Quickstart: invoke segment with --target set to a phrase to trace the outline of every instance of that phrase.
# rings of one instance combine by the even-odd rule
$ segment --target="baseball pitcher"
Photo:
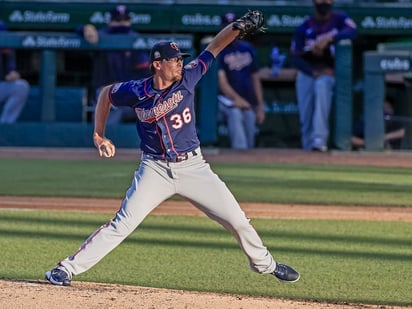
[[[141,80],[134,80],[106,86],[100,94],[96,109],[95,126],[93,138],[100,156],[110,158],[115,155],[115,146],[105,135],[106,121],[111,105],[133,107],[137,118],[137,131],[141,140],[142,156],[139,169],[135,171],[134,177],[119,210],[112,220],[103,225],[90,235],[77,251],[61,261],[51,270],[46,272],[45,278],[54,285],[70,285],[72,277],[90,269],[134,231],[149,213],[161,203],[176,194],[186,198],[209,217],[218,222],[234,235],[244,253],[247,257],[252,270],[259,273],[271,274],[283,282],[296,282],[300,275],[291,267],[276,262],[243,212],[235,198],[224,183],[211,169],[202,156],[199,140],[196,133],[194,102],[196,85],[207,71],[223,48],[238,37],[262,30],[264,19],[260,11],[251,11],[222,29],[199,56],[185,66],[182,59],[190,55],[181,51],[175,42],[162,42],[155,44],[151,50],[150,57],[152,77]]]

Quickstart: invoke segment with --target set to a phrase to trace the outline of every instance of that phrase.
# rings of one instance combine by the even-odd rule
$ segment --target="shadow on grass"
[[[218,241],[214,241],[210,232],[205,233],[196,231],[207,237],[198,237],[193,239],[181,240],[177,238],[170,237],[170,229],[155,228],[157,233],[167,235],[167,238],[155,238],[147,227],[141,227],[125,239],[124,243],[136,245],[145,245],[171,247],[179,247],[202,248],[214,250],[219,250],[223,249],[230,250],[239,250],[240,248],[233,238],[222,239]],[[334,256],[342,258],[362,258],[370,260],[412,261],[412,254],[389,252],[384,253],[362,249],[352,248],[351,250],[337,249],[320,249],[315,243],[313,249],[305,248],[300,248],[295,244],[302,241],[302,237],[310,239],[310,235],[294,233],[293,237],[287,233],[283,233],[290,239],[291,246],[276,245],[270,246],[270,250],[277,253],[281,252],[291,254],[299,254],[321,256],[321,255],[330,256]],[[63,241],[72,240],[78,242],[79,245],[89,236],[81,233],[68,232],[59,232],[20,231],[0,228],[0,244],[2,238],[29,239],[41,240],[39,239]],[[179,230],[182,232],[193,233],[197,229],[194,227],[189,227],[184,230]],[[219,230],[215,230],[213,234],[223,235],[226,231]],[[331,236],[327,241],[334,240]],[[150,236],[144,236],[147,231]]]
[[[290,241],[303,240],[310,242],[317,241],[327,241],[342,242],[358,244],[369,244],[391,246],[411,246],[411,239],[392,238],[352,235],[335,235],[303,232],[279,231],[262,228],[257,230],[259,235],[263,238],[275,238],[284,240],[289,239]],[[174,221],[169,223],[151,223],[143,221],[136,231],[149,231],[165,233],[168,235],[182,233],[196,235],[196,234],[205,235],[220,235],[227,232],[218,223],[213,221],[217,225],[213,226],[200,226],[193,222],[183,225]],[[0,218],[0,223],[7,224],[12,221],[25,226],[29,226],[35,224],[45,224],[51,227],[53,226],[70,227],[72,226],[84,228],[90,228],[90,233],[107,222],[93,218],[88,220],[83,219],[53,218],[40,217],[42,218],[23,217],[16,215],[14,216],[9,214]],[[4,229],[4,233],[8,233],[8,229]],[[108,216],[109,220],[115,216]],[[0,231],[2,230],[0,224]]]

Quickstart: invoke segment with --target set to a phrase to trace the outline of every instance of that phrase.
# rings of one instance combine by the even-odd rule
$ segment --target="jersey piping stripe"
[[[111,103],[113,102],[112,97],[112,91],[116,84],[112,84],[114,85],[111,85],[110,89],[109,87],[108,95],[110,103]]]
[[[94,239],[101,230],[110,226],[112,221],[111,219],[110,221],[103,225],[90,236],[81,246],[76,252],[69,257],[69,260],[74,260],[77,255],[84,249],[85,249],[88,244]]]
[[[162,149],[162,160],[166,159],[165,158],[165,149],[162,139],[162,135],[157,124],[156,125],[156,131],[159,138],[159,143]]]
[[[162,146],[162,159],[165,159],[166,155],[166,149],[162,139],[162,132],[160,131],[159,130],[158,126],[156,126],[156,130],[159,137],[161,148]],[[162,99],[168,95],[171,90],[173,86],[172,87],[163,92],[159,97],[157,101],[158,104]],[[157,122],[162,119],[165,123],[167,129],[168,129],[167,124],[167,122],[164,115],[163,117],[159,118],[156,117],[156,122]],[[173,146],[173,141],[168,131],[168,135],[170,140]]]
[[[170,132],[169,127],[165,118],[164,116],[163,119],[163,120],[165,124],[166,130],[167,128],[167,133],[169,137],[171,143],[171,147],[173,151],[176,155],[177,157],[179,154],[176,150],[174,146],[174,142],[172,136]]]
[[[149,98],[153,97],[153,95],[149,93],[148,89],[147,89],[149,85],[149,83],[148,82],[150,78],[148,78],[144,80],[144,86],[143,88],[146,96],[151,97]]]
[[[203,69],[203,74],[202,72],[203,76],[207,71],[207,67],[205,62],[200,59],[199,58],[199,63],[202,65]]]

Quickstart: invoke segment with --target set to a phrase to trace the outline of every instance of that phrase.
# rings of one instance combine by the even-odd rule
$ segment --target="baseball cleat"
[[[60,285],[67,286],[71,285],[71,274],[62,266],[57,266],[57,267],[45,273],[45,277],[48,281],[54,285]]]
[[[291,267],[287,265],[277,263],[274,271],[272,274],[279,280],[283,282],[287,282],[290,283],[298,281],[300,277],[300,274]]]

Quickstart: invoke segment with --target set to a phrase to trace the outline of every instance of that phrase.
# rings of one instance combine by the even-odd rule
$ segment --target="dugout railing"
[[[39,85],[32,85],[31,95],[36,93],[38,101],[28,102],[26,109],[31,109],[33,113],[22,111],[27,118],[25,122],[20,122],[0,125],[0,146],[29,146],[88,147],[92,146],[92,123],[86,123],[83,116],[88,106],[85,101],[84,88],[69,88],[56,86],[56,54],[58,50],[69,50],[74,52],[82,50],[144,49],[149,50],[156,42],[164,40],[172,40],[178,43],[182,50],[194,54],[192,35],[178,34],[174,35],[168,34],[138,35],[134,37],[117,35],[115,41],[103,36],[96,45],[90,44],[74,33],[32,32],[0,32],[0,47],[7,47],[17,49],[36,49],[40,51],[40,60],[41,66],[39,80]],[[107,128],[107,132],[116,140],[119,147],[129,148],[138,146],[139,142],[134,124],[121,124]],[[76,122],[64,117],[64,113],[73,113],[73,109],[78,110],[81,115],[76,115],[80,121]],[[59,97],[67,103],[64,107],[59,101]]]

